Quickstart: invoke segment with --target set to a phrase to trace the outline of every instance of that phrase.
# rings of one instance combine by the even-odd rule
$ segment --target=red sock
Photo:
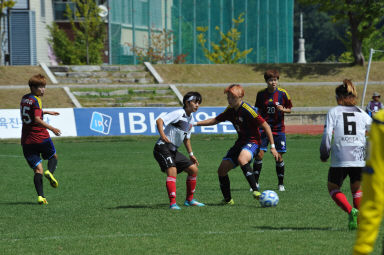
[[[355,208],[358,209],[359,209],[361,197],[362,197],[362,192],[363,191],[359,190],[354,193],[352,193],[353,197],[353,203]]]
[[[176,203],[176,177],[170,176],[168,176],[166,180],[166,186],[170,202],[171,205],[175,203]]]
[[[187,192],[187,196],[186,200],[191,201],[193,198],[196,186],[196,175],[188,175],[187,178],[186,182]]]
[[[340,208],[349,214],[351,212],[352,208],[352,207],[349,203],[345,195],[339,190],[332,190],[330,193],[330,194],[332,198]]]

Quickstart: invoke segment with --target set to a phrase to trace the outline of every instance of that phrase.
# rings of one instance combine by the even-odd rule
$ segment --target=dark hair
[[[32,76],[29,80],[28,85],[29,83],[29,87],[35,87],[46,86],[46,80],[45,76],[41,74],[39,74]]]
[[[191,91],[191,92],[186,93],[183,98],[183,108],[187,107],[186,106],[187,101],[191,101],[194,100],[200,104],[202,103],[202,97],[200,93],[198,92]]]
[[[336,87],[335,91],[337,100],[340,105],[352,106],[357,104],[357,93],[355,88],[351,81],[352,80],[344,79],[342,84]]]
[[[267,70],[264,74],[264,78],[266,82],[271,78],[275,78],[279,79],[279,72],[276,70]]]

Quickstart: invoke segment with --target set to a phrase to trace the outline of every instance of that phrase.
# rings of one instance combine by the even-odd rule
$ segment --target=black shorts
[[[363,167],[330,167],[328,175],[328,181],[337,185],[341,187],[345,178],[348,175],[350,179],[350,183],[352,184],[357,181],[361,181]]]
[[[170,147],[166,144],[164,144],[160,145],[156,144],[153,151],[154,157],[157,161],[161,169],[161,171],[165,172],[168,168],[172,167],[176,167],[177,168],[177,172],[178,174],[189,167],[194,164],[194,163],[181,153],[176,150],[170,150]]]

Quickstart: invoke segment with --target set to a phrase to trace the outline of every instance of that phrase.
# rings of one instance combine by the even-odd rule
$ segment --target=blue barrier
[[[79,136],[101,136],[136,135],[158,135],[156,127],[156,119],[160,116],[180,108],[176,107],[154,108],[156,107],[139,107],[137,108],[75,108],[74,112],[77,134]],[[206,127],[193,127],[192,132],[198,134],[230,134],[237,133],[230,122],[225,122],[214,126]],[[195,120],[198,121],[217,116],[224,111],[225,107],[200,107],[198,111],[194,115]]]

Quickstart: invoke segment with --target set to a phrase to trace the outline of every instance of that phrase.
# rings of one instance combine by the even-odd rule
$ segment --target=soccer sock
[[[258,183],[262,168],[263,161],[261,160],[255,160],[253,164],[253,168],[255,179],[256,182]]]
[[[168,176],[166,180],[166,186],[170,202],[171,205],[175,203],[176,203],[176,177],[170,176]]]
[[[284,173],[285,169],[284,165],[284,161],[280,161],[282,162],[276,162],[276,172],[278,179],[278,185],[283,185],[284,183]]]
[[[37,192],[38,196],[42,196],[44,197],[43,189],[43,185],[42,174],[39,173],[35,173],[34,178],[34,183],[36,191]]]
[[[352,208],[352,207],[348,201],[345,195],[339,190],[332,190],[330,193],[330,194],[332,198],[340,208],[349,214],[351,212]]]
[[[255,176],[254,175],[251,167],[249,161],[248,163],[242,166],[241,167],[242,170],[244,175],[253,191],[257,191],[258,190],[256,186]]]
[[[358,190],[354,193],[352,193],[353,199],[353,204],[356,209],[359,209],[360,205],[360,201],[363,193],[362,192],[361,190]]]
[[[231,200],[230,182],[228,175],[224,176],[219,176],[220,188],[223,195],[225,201],[228,202]]]
[[[54,157],[52,157],[52,158],[48,160],[48,170],[53,174],[57,167],[57,164],[58,160]]]
[[[196,179],[197,179],[196,175],[188,175],[187,178],[186,183],[187,191],[187,195],[186,200],[191,201],[193,198],[196,186]]]

